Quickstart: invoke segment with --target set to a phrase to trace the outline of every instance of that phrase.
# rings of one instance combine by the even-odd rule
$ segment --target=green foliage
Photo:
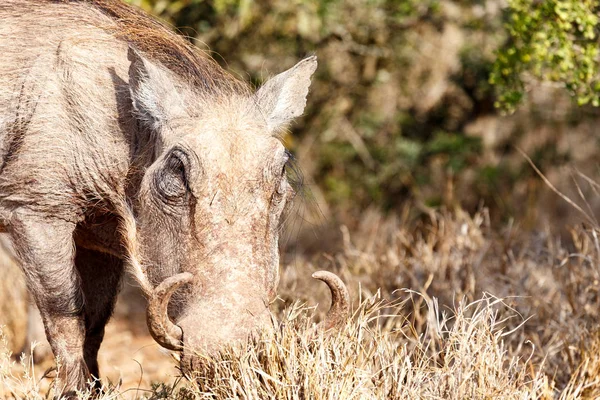
[[[512,111],[521,101],[526,90],[527,79],[531,77],[546,81],[557,82],[564,85],[581,106],[590,103],[595,106],[600,106],[600,93],[598,39],[599,20],[598,15],[600,7],[596,0],[548,0],[542,1],[520,0],[509,0],[506,28],[510,36],[510,40],[499,53],[489,81],[498,88],[498,105]]]

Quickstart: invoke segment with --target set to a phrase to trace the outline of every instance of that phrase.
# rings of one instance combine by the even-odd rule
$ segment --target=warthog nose
[[[182,351],[182,368],[192,368],[196,357],[201,353],[210,353],[218,350],[223,346],[246,340],[253,334],[263,328],[271,326],[271,315],[266,304],[256,298],[243,299],[243,304],[227,303],[225,294],[222,299],[197,304],[189,308],[184,317],[176,325],[168,319],[167,309],[170,297],[176,289],[193,280],[193,275],[189,273],[180,273],[166,279],[154,289],[149,299],[147,314],[148,327],[153,338],[165,348]],[[331,307],[325,319],[317,326],[317,330],[327,330],[337,328],[348,319],[350,308],[349,292],[341,279],[331,272],[319,271],[314,273],[313,277],[326,283],[331,292],[332,298]]]
[[[200,364],[208,357],[213,356],[219,351],[230,347],[243,346],[252,337],[264,329],[274,328],[268,311],[264,311],[260,316],[254,317],[239,321],[224,322],[222,318],[215,318],[210,320],[206,317],[202,318],[198,318],[190,317],[180,323],[183,331],[183,344],[180,362],[180,368],[182,373],[190,377],[196,372],[200,370]]]

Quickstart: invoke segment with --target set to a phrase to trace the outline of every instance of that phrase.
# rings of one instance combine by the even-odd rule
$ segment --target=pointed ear
[[[147,127],[154,130],[159,130],[169,123],[171,119],[185,114],[185,107],[182,94],[182,88],[177,86],[173,74],[148,60],[136,50],[130,46],[128,50],[128,59],[131,63],[129,70],[129,87],[135,116]]]
[[[255,94],[257,102],[265,114],[270,132],[276,131],[284,127],[294,118],[299,116],[303,113],[306,103],[306,99],[311,81],[310,78],[317,67],[317,59],[315,55],[302,60],[290,69],[268,80]]]

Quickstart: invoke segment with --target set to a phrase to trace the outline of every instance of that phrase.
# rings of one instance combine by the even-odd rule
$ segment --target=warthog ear
[[[255,94],[257,102],[265,114],[270,132],[273,132],[285,127],[293,119],[299,116],[303,113],[306,103],[306,99],[311,81],[310,78],[317,67],[317,59],[315,55],[302,60],[290,69],[268,80]]]
[[[172,119],[185,113],[185,109],[181,91],[177,86],[171,73],[154,64],[133,48],[129,46],[128,58],[131,63],[129,70],[129,87],[135,115],[144,125],[153,130],[157,130],[163,127]]]

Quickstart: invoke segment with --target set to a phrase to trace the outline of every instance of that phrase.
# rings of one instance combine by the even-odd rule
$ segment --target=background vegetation
[[[309,53],[317,53],[320,65],[311,91],[306,114],[293,128],[286,141],[296,153],[325,217],[336,216],[346,221],[368,206],[399,212],[408,199],[423,207],[460,205],[472,211],[483,205],[491,208],[492,219],[523,217],[528,225],[538,224],[540,206],[553,214],[565,212],[540,192],[543,186],[516,147],[521,149],[557,183],[570,181],[563,164],[592,174],[599,145],[594,125],[599,113],[592,107],[578,108],[574,103],[598,105],[598,3],[594,1],[467,0],[457,1],[431,0],[128,0],[170,22],[230,70],[258,85],[268,76],[279,72]],[[517,105],[522,106],[515,115],[504,116],[502,110],[514,111]]]

